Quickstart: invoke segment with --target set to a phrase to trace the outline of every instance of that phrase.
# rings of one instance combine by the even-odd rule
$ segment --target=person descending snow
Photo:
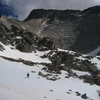
[[[30,74],[28,72],[27,74],[27,78],[29,78]]]

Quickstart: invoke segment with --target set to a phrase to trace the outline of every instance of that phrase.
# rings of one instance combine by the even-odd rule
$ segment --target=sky
[[[100,0],[1,0],[7,3],[8,5],[13,6],[13,7],[15,11],[19,16],[19,19],[23,19],[26,18],[32,9],[42,8],[49,9],[78,9],[82,10],[95,5],[100,5]]]

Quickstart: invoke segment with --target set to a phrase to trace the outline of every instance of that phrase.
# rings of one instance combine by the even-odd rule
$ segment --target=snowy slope
[[[91,98],[95,100],[99,100],[100,98],[98,96],[97,90],[99,90],[100,88],[99,86],[93,85],[90,86],[89,84],[83,83],[83,81],[78,79],[72,78],[68,78],[70,79],[63,78],[65,77],[65,73],[63,70],[62,73],[59,77],[61,77],[62,78],[56,81],[54,81],[46,80],[46,79],[39,76],[38,77],[38,72],[41,70],[42,66],[37,67],[37,66],[30,67],[22,64],[23,63],[18,63],[6,61],[4,59],[0,58],[0,100],[73,100],[73,97],[76,100],[81,100],[83,99],[79,96],[78,95],[77,97],[75,92],[80,92],[82,94],[86,93],[89,98],[88,100]],[[30,73],[30,77],[29,79],[25,77],[28,71]],[[32,71],[35,71],[35,73],[30,72]]]
[[[9,45],[10,46],[6,46],[0,42],[0,43],[3,47],[5,50],[1,51],[0,52],[0,56],[2,56],[10,58],[18,59],[22,58],[22,59],[34,62],[44,63],[43,62],[49,63],[51,62],[47,59],[43,59],[39,56],[43,56],[46,52],[38,52],[38,50],[35,54],[34,52],[30,53],[25,53],[21,52],[16,49],[13,49],[15,48]]]
[[[82,79],[81,81],[80,79],[75,77],[65,78],[66,77],[68,73],[64,71],[61,71],[61,74],[52,74],[44,71],[44,70],[41,69],[45,67],[44,66],[35,64],[34,66],[28,66],[21,63],[7,61],[2,58],[0,58],[0,100],[73,100],[73,98],[76,100],[83,100],[81,96],[86,93],[88,100],[99,100],[100,98],[97,91],[100,91],[100,86],[95,85],[91,85],[87,83],[84,83]],[[29,61],[41,63],[52,63],[46,58],[43,59],[39,56],[42,56],[47,53],[50,51],[42,52],[37,51],[35,54],[34,52],[30,53],[23,53],[17,50],[13,47],[9,45],[10,46],[5,46],[4,44],[0,43],[1,47],[0,54],[0,56],[17,59],[23,59]],[[48,79],[39,75],[39,74],[41,71],[44,75],[49,74],[51,74],[47,77],[51,78],[55,77],[59,79],[55,81],[50,80],[46,80]],[[89,75],[89,73],[88,72],[84,72],[73,70],[77,75]],[[92,62],[97,63],[98,68],[100,68],[100,63],[98,59],[93,57]],[[29,71],[30,76],[28,79],[26,76],[26,75]],[[61,51],[65,51],[60,49],[59,49]],[[70,53],[75,53],[71,51]],[[84,59],[80,57],[79,59]],[[80,94],[78,97],[77,95],[80,93]],[[66,52],[68,52],[67,49]]]

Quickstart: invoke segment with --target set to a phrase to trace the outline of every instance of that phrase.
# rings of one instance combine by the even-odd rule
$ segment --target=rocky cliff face
[[[14,19],[10,19],[6,17],[2,16],[0,18],[0,23],[7,28],[6,30],[9,30],[11,33],[12,31],[12,26],[16,27],[18,30],[22,30],[36,35],[37,37],[42,39],[46,37],[46,40],[48,36],[51,42],[52,40],[54,48],[55,47],[65,49],[77,51],[83,53],[87,53],[92,51],[98,47],[99,45],[100,47],[100,27],[99,29],[100,23],[100,18],[99,14],[100,14],[98,9],[100,9],[100,6],[95,6],[97,7],[92,7],[87,9],[83,11],[73,10],[45,10],[41,9],[33,10],[27,18],[23,21],[19,21]],[[30,39],[33,40],[33,38],[27,34],[26,36]],[[22,33],[24,32],[20,32],[19,36],[22,34],[20,33],[24,34]],[[15,36],[15,29],[13,32]],[[5,29],[3,30],[2,28],[2,31],[6,31],[5,30]],[[47,46],[48,42],[47,44],[44,44]],[[98,12],[95,12],[96,11]]]
[[[48,19],[47,23],[48,25],[41,33],[40,35],[44,37],[45,35],[46,37],[48,36],[54,40],[55,40],[56,47],[62,48],[65,49],[69,49],[77,51],[84,53],[87,53],[97,48],[100,44],[100,27],[99,29],[100,24],[99,20],[100,18],[99,13],[100,15],[100,6],[96,6],[84,10],[84,11],[71,10],[59,11],[55,11],[49,10],[51,11],[45,10],[33,10],[30,14],[26,20],[34,19],[42,17],[42,18],[45,17]]]

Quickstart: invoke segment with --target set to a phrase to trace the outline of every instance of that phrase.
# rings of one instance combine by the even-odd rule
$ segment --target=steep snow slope
[[[74,92],[78,92],[82,94],[86,93],[89,98],[88,100],[92,99],[91,98],[95,100],[99,100],[100,99],[98,96],[97,90],[99,90],[100,88],[99,86],[86,84],[87,83],[83,83],[83,81],[78,79],[72,78],[67,78],[69,79],[64,78],[66,73],[63,71],[62,70],[62,74],[58,76],[62,79],[56,80],[58,81],[54,81],[46,80],[46,79],[39,76],[38,77],[38,72],[40,71],[43,66],[35,66],[31,67],[24,65],[21,63],[10,62],[5,60],[1,58],[0,59],[0,100],[67,100],[73,100],[73,98],[76,100],[82,100],[81,96],[76,96],[77,93]],[[27,71],[28,72],[30,73],[30,77],[28,78],[26,78]],[[34,71],[34,73],[30,72],[33,71]]]

